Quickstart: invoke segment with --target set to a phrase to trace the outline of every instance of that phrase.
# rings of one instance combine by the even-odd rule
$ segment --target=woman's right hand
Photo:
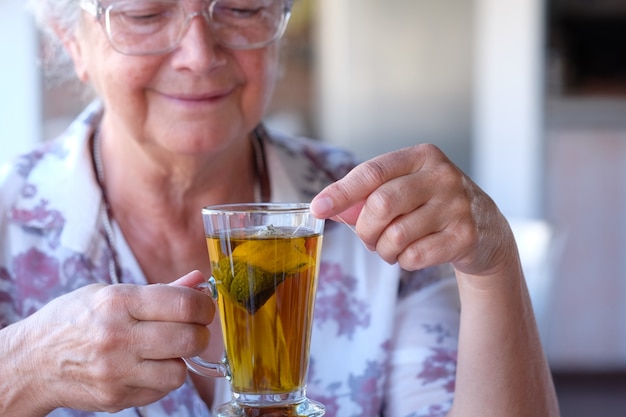
[[[0,415],[45,415],[55,408],[64,407],[83,410],[115,412],[128,407],[144,405],[156,401],[183,384],[187,375],[185,364],[180,358],[198,355],[207,348],[210,336],[206,326],[213,320],[215,309],[213,301],[204,293],[181,285],[200,280],[201,274],[195,271],[171,285],[89,285],[57,298],[26,319],[7,327],[0,332],[0,394]]]

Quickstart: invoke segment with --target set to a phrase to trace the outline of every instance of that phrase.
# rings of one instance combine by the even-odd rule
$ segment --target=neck
[[[137,258],[149,282],[158,282],[182,275],[192,269],[198,269],[198,259],[206,260],[203,227],[200,214],[201,207],[208,205],[258,200],[257,195],[262,194],[261,199],[268,200],[267,175],[265,171],[261,142],[245,142],[249,146],[241,147],[231,159],[222,154],[205,159],[195,158],[171,158],[166,165],[141,154],[130,158],[116,147],[114,142],[97,132],[94,136],[93,149],[94,162],[105,202],[110,207],[106,221],[117,223],[130,247]],[[163,267],[158,276],[150,271],[155,255],[180,269],[169,270],[163,279]],[[116,255],[113,236],[110,245],[111,253]],[[260,140],[255,136],[252,141]]]
[[[134,210],[138,201],[142,201],[142,206],[153,205],[162,209],[180,211],[187,207],[195,209],[194,201],[203,206],[211,204],[264,200],[269,200],[269,190],[262,141],[256,131],[252,133],[250,139],[242,140],[239,146],[232,146],[210,155],[182,155],[165,153],[162,149],[140,145],[135,142],[120,144],[113,138],[107,138],[102,132],[96,132],[94,142],[96,161],[100,183],[113,209],[118,212],[126,207],[130,210]]]

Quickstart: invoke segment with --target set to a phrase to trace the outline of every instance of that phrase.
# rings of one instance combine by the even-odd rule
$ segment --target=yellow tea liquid
[[[318,258],[320,253],[322,236],[303,229],[283,229],[270,226],[270,230],[231,231],[229,240],[222,236],[207,236],[207,243],[212,269],[219,295],[218,302],[227,358],[231,374],[231,384],[233,391],[243,394],[276,394],[287,393],[304,386],[308,365],[312,321],[318,270]]]

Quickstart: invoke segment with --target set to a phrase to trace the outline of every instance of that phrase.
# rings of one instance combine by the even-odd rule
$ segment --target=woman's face
[[[73,57],[77,73],[83,81],[91,83],[106,107],[105,128],[117,135],[129,136],[138,141],[153,142],[173,152],[194,154],[243,140],[261,119],[273,92],[278,66],[278,43],[260,49],[244,50],[232,50],[219,45],[213,38],[207,22],[201,17],[194,18],[179,46],[173,52],[151,56],[135,56],[123,55],[113,49],[98,21],[85,12],[82,24],[75,37],[68,41],[67,45]]]

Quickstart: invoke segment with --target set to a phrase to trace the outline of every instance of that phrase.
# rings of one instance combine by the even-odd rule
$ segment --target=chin
[[[240,147],[240,140],[235,136],[231,136],[215,133],[206,133],[198,135],[190,135],[180,134],[172,140],[165,143],[163,147],[174,153],[183,154],[194,156],[214,152],[218,152],[232,146]]]

